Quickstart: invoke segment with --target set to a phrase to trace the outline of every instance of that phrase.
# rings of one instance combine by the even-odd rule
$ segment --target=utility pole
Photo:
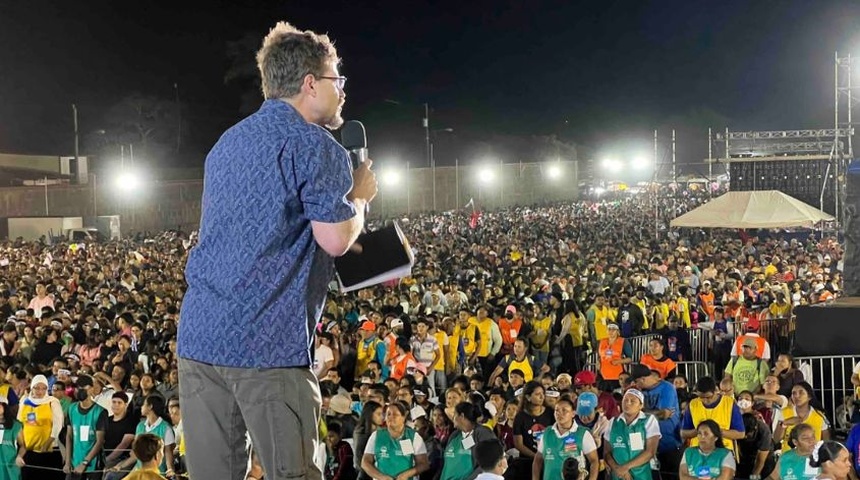
[[[80,171],[79,162],[79,142],[78,119],[78,115],[77,111],[76,104],[72,104],[73,117],[74,133],[74,150],[75,168],[75,172]],[[77,180],[80,181],[80,179]]]

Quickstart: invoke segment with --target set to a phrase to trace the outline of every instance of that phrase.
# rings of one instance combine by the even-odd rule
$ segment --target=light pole
[[[429,155],[432,178],[433,211],[436,212],[437,210],[436,179],[436,167],[434,155],[434,145],[431,141],[429,144]],[[433,130],[433,139],[435,140],[437,134],[441,132],[446,132],[450,133],[454,131],[453,128],[448,127],[440,129]]]

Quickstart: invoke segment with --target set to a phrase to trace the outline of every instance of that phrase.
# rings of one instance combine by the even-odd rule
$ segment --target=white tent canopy
[[[779,191],[771,190],[769,191],[741,191],[729,192],[691,211],[672,220],[670,226],[675,227],[734,228],[747,229],[762,228],[811,227],[820,222],[834,220],[833,216]]]

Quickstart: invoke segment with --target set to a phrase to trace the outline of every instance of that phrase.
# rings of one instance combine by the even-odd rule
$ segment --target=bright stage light
[[[614,173],[620,172],[622,170],[623,166],[621,162],[615,159],[607,158],[602,161],[603,168],[609,172]]]
[[[394,186],[398,185],[401,181],[401,175],[399,171],[391,169],[387,169],[382,172],[382,181],[384,185],[389,186]]]
[[[645,156],[639,156],[634,159],[633,166],[634,170],[645,170],[651,166],[651,162],[649,158]]]
[[[496,174],[493,168],[487,167],[481,167],[478,172],[478,180],[483,184],[488,185],[494,182]]]
[[[561,177],[562,176],[562,172],[561,168],[557,165],[550,165],[547,170],[547,176],[551,179],[557,179]]]
[[[594,189],[594,192],[599,196],[606,192],[606,189],[602,187],[598,187]]]
[[[139,176],[131,172],[123,172],[117,177],[115,182],[118,189],[125,191],[137,190],[141,186],[142,182]]]

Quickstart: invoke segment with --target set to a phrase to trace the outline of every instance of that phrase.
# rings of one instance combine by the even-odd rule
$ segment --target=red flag
[[[477,227],[481,214],[480,212],[476,210],[471,215],[471,216],[469,224],[471,229],[475,229]]]

